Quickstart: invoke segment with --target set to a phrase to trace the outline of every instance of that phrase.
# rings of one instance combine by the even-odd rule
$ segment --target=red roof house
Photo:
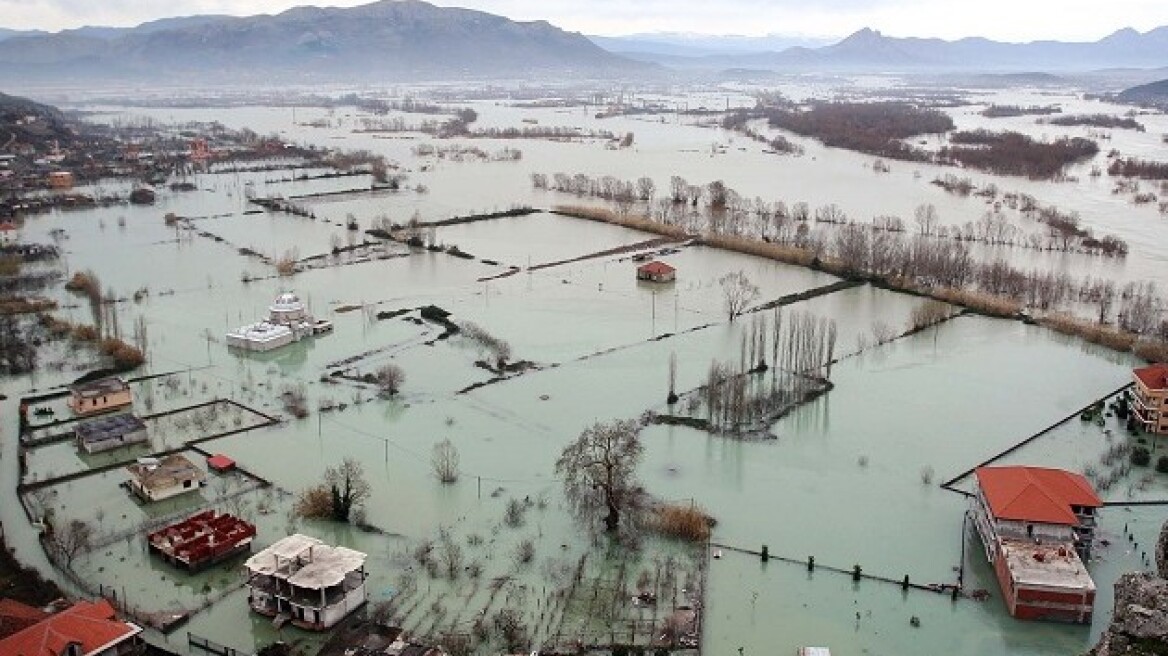
[[[1164,390],[1168,389],[1168,364],[1159,363],[1136,369],[1133,372],[1134,376],[1149,390]]]
[[[1090,624],[1096,589],[1084,563],[1090,556],[1096,522],[1095,510],[1103,505],[1088,481],[1077,473],[1054,469],[1022,466],[979,467],[975,472],[977,489],[972,498],[973,523],[984,544],[988,561],[993,565],[1008,610],[1015,618],[1057,620]]]
[[[645,280],[655,282],[670,282],[676,279],[676,269],[670,265],[660,261],[653,261],[637,267],[636,273],[638,280]]]
[[[1001,519],[1073,526],[1078,524],[1079,520],[1073,508],[1098,508],[1103,504],[1087,480],[1079,474],[1062,470],[1021,466],[1007,467],[983,467],[976,470],[978,483],[995,519]]]
[[[37,623],[50,616],[47,612],[11,599],[0,599],[0,639],[7,637]]]
[[[1135,369],[1133,373],[1135,383],[1129,397],[1135,420],[1146,432],[1168,436],[1168,364],[1161,363]]]
[[[107,601],[101,600],[93,603],[82,601],[59,613],[50,616],[0,641],[0,654],[16,656],[61,656],[72,653],[81,656],[114,656],[130,652],[132,647],[140,643],[141,628],[134,624],[117,620],[114,610]]]

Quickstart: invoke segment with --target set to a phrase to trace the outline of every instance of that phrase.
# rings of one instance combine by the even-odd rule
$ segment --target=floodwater
[[[522,121],[636,133],[634,149],[613,151],[599,142],[471,141],[486,151],[520,147],[520,162],[457,162],[413,157],[411,147],[434,139],[378,139],[353,132],[355,114],[298,108],[297,121],[328,119],[329,129],[292,125],[290,108],[100,110],[167,121],[214,120],[295,141],[385,153],[410,175],[400,193],[303,200],[318,218],[248,213],[246,194],[290,196],[362,187],[365,177],[290,182],[283,173],[201,174],[194,193],[161,192],[155,207],[120,206],[31,217],[23,238],[44,242],[59,227],[68,271],[91,269],[120,296],[145,295],[118,305],[124,331],[141,315],[149,328],[150,373],[177,372],[134,388],[156,413],[224,397],[269,414],[283,414],[279,393],[297,388],[307,395],[310,415],[205,443],[275,484],[265,491],[242,477],[217,478],[196,495],[145,508],[126,497],[120,469],[53,486],[43,501],[61,518],[96,519],[100,546],[73,564],[85,581],[113,590],[140,611],[163,612],[206,606],[167,641],[185,651],[185,630],[245,650],[276,640],[320,641],[248,613],[238,571],[227,566],[189,577],[147,557],[137,531],[202,504],[244,514],[258,524],[260,547],[295,529],[368,552],[372,600],[404,599],[405,626],[416,631],[467,631],[488,596],[485,585],[430,578],[410,556],[416,545],[447,528],[487,578],[512,577],[493,610],[511,604],[536,621],[541,595],[592,546],[587,532],[567,517],[553,469],[562,447],[590,424],[664,409],[669,355],[679,357],[678,389],[700,386],[713,359],[737,362],[747,321],[726,322],[717,278],[741,269],[760,287],[759,302],[832,283],[831,275],[698,246],[662,257],[680,271],[677,283],[661,288],[635,282],[627,255],[586,259],[528,272],[527,266],[567,260],[652,238],[636,231],[543,213],[439,228],[435,238],[479,259],[391,248],[365,262],[345,254],[289,279],[273,279],[271,267],[238,252],[322,254],[354,237],[344,226],[349,213],[365,228],[382,215],[402,223],[415,212],[429,220],[526,204],[544,208],[578,199],[530,189],[530,172],[653,177],[661,191],[675,173],[699,184],[720,178],[745,196],[839,205],[857,218],[896,213],[909,220],[916,204],[935,203],[948,224],[976,220],[985,202],[946,194],[928,181],[949,169],[891,162],[892,173],[876,176],[867,157],[813,145],[801,159],[763,154],[754,142],[672,117],[597,119],[580,110],[520,109],[478,101],[482,124],[513,127]],[[1140,552],[1122,537],[1126,528],[1148,546],[1166,515],[1161,507],[1110,507],[1100,521],[1111,543],[1090,566],[1100,591],[1091,628],[1017,622],[1008,617],[976,541],[961,535],[965,498],[937,486],[1122,386],[1133,360],[1013,322],[965,316],[889,344],[870,346],[877,323],[903,331],[919,298],[858,286],[783,308],[833,318],[840,331],[833,391],[776,422],[772,441],[739,442],[681,427],[649,426],[639,473],[646,489],[662,499],[700,504],[719,520],[713,538],[724,554],[709,561],[704,653],[789,654],[804,644],[828,645],[839,654],[1066,654],[1084,652],[1110,617],[1111,585],[1121,572],[1144,567]],[[1167,284],[1165,222],[1151,206],[1136,207],[1084,173],[1077,182],[1047,183],[973,175],[1079,213],[1094,230],[1127,238],[1133,253],[1124,261],[1017,251],[1008,256],[1038,266]],[[362,461],[373,492],[365,517],[385,535],[290,517],[293,496],[345,456]],[[293,287],[336,331],[264,356],[228,353],[224,332],[261,316],[273,296]],[[486,355],[462,336],[434,342],[441,328],[400,318],[377,320],[375,312],[417,308],[435,304],[509,342],[515,358],[535,363],[526,374],[461,392],[494,376],[474,364]],[[1008,461],[1082,469],[1109,446],[1102,429],[1075,419],[1012,456]],[[963,566],[967,588],[991,591],[985,603],[910,590],[800,565],[810,555],[823,565],[923,583],[951,583]],[[79,457],[67,443],[36,448],[27,461],[37,480],[104,464],[107,458]],[[407,372],[401,395],[385,401],[359,385],[321,379],[336,370],[359,376],[391,361]],[[19,395],[71,381],[79,372],[65,366],[2,382],[4,416],[12,418]],[[2,504],[6,538],[24,561],[48,566],[18,505]],[[1168,498],[1168,477],[1137,472],[1104,495],[1113,500]],[[443,487],[430,472],[430,449],[448,437],[462,454],[460,482]],[[1153,155],[1168,120],[1148,115],[1146,133],[1113,132],[1113,145],[1127,153]],[[1068,93],[1059,96],[989,95],[978,102],[1064,103],[1069,111],[1117,111]],[[960,125],[1014,127],[1040,136],[1054,131],[1023,120],[989,124],[974,108],[952,109]],[[8,490],[17,480],[15,422],[7,421],[0,463]],[[647,568],[660,554],[685,552],[679,546],[649,539],[633,566]],[[195,426],[163,419],[155,444],[177,445]],[[87,320],[89,308],[63,290],[52,291],[69,319]],[[195,229],[222,240],[163,225],[165,212],[194,217]],[[528,507],[519,527],[502,521],[510,499]],[[535,544],[535,562],[523,565],[510,556],[524,539]],[[766,563],[728,548],[758,549],[783,557]],[[525,270],[498,279],[511,265]]]

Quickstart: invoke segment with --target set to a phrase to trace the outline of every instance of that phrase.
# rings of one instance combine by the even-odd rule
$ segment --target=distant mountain
[[[1168,79],[1158,81],[1129,88],[1116,95],[1117,100],[1128,103],[1161,106],[1168,106]]]
[[[417,0],[385,0],[351,8],[297,7],[279,14],[244,17],[204,16],[157,21],[132,28],[84,28],[48,35],[14,36],[0,41],[0,81],[72,78],[78,81],[100,79],[154,79],[231,82],[339,79],[415,80],[554,75],[597,76],[646,72],[653,67],[606,52],[581,35],[565,32],[543,21],[521,23],[488,13],[456,8],[442,8]]]
[[[755,37],[734,35],[714,35],[686,33],[658,32],[611,37],[589,36],[590,40],[607,50],[627,56],[654,61],[658,56],[671,57],[695,57],[715,55],[741,55],[783,50],[794,46],[817,47],[830,44],[832,39],[780,35],[776,34]]]
[[[0,28],[0,41],[16,36],[28,36],[49,34],[47,32],[36,30],[17,30],[5,28]]]
[[[834,44],[818,47],[797,46],[774,52],[741,54],[717,54],[683,58],[674,55],[668,64],[678,67],[714,69],[741,68],[787,71],[966,71],[989,72],[1046,71],[1062,72],[1109,68],[1148,68],[1161,67],[1168,63],[1168,27],[1161,27],[1142,34],[1132,29],[1121,30],[1096,42],[1073,42],[1039,41],[1024,43],[1004,43],[976,37],[950,41],[940,39],[888,37],[875,30],[865,28]]]

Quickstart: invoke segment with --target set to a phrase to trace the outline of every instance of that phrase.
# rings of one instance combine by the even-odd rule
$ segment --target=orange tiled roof
[[[48,617],[0,641],[0,654],[15,656],[59,656],[65,652],[69,644],[77,643],[84,655],[122,642],[141,632],[138,626],[117,620],[112,606],[104,600],[93,603],[82,601],[59,613]]]
[[[14,634],[48,617],[49,614],[39,609],[14,600],[6,599],[0,599],[0,639]]]
[[[1153,390],[1168,389],[1168,364],[1161,363],[1135,369],[1132,373],[1147,387]]]
[[[675,268],[663,262],[658,261],[655,261],[639,266],[637,270],[655,275],[665,274],[675,271]]]
[[[1013,520],[1066,525],[1076,525],[1078,521],[1070,506],[1099,507],[1103,504],[1087,480],[1081,475],[1063,470],[1021,466],[979,467],[974,474],[995,518]]]

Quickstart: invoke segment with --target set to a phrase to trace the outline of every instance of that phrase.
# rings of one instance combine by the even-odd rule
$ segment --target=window
[[[192,487],[193,480],[185,480],[183,483],[183,488],[188,488]]]

